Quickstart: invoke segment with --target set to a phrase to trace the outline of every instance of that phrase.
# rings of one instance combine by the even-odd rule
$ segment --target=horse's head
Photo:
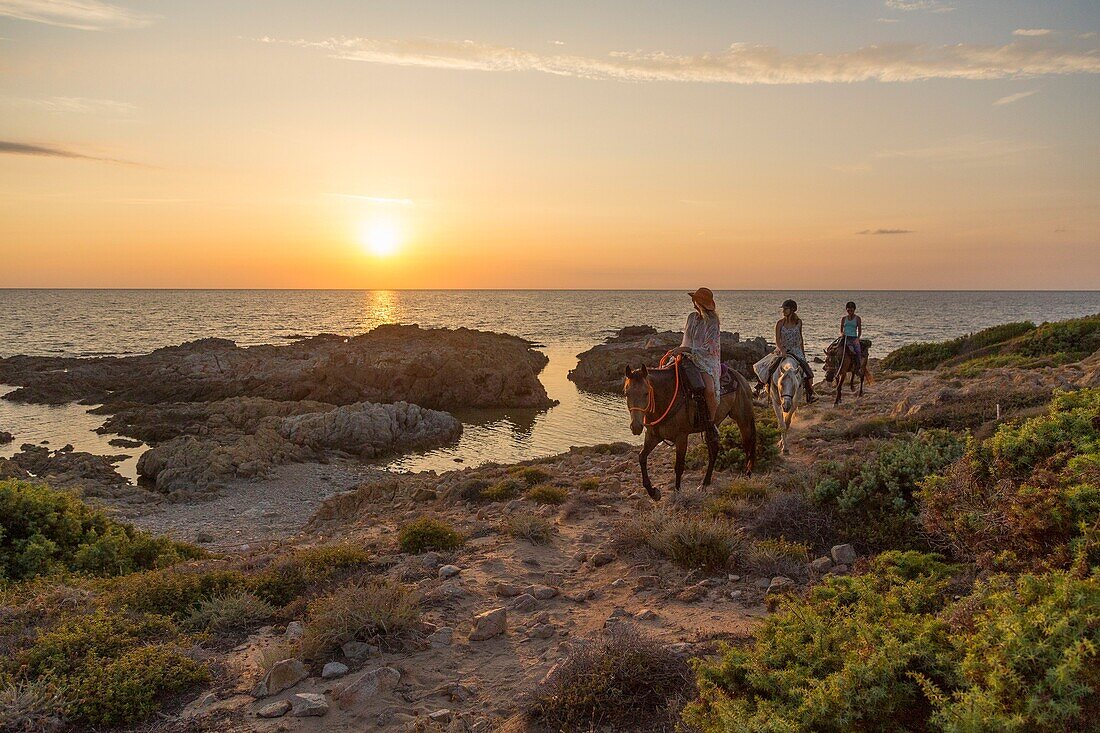
[[[653,408],[653,389],[648,377],[648,369],[643,365],[639,370],[632,370],[627,366],[623,368],[624,380],[623,390],[631,420],[630,428],[633,435],[639,435],[643,432],[645,414]]]
[[[802,385],[802,374],[801,369],[791,357],[787,357],[779,368],[777,383],[783,413],[785,417],[793,412],[796,397],[798,390]]]
[[[833,350],[826,349],[825,356],[824,375],[826,383],[832,383],[838,370],[836,357],[837,349],[831,349]]]

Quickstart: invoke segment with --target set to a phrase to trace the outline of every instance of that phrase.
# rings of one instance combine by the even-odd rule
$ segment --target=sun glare
[[[364,223],[360,233],[360,242],[369,253],[377,257],[387,257],[396,253],[402,242],[402,232],[400,227],[395,221],[388,219],[375,219]]]

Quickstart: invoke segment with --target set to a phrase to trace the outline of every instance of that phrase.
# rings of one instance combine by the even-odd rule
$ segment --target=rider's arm
[[[844,327],[845,325],[846,317],[842,317],[840,321],[840,332],[841,336],[845,335]]]
[[[857,338],[862,338],[862,321],[861,317],[857,316]]]
[[[785,353],[785,350],[782,345],[781,340],[781,326],[782,320],[777,321],[775,328],[775,343],[777,351],[781,354]]]
[[[803,328],[801,324],[799,328],[800,344],[801,350],[804,355],[806,352],[804,343]]]
[[[709,318],[704,321],[701,346],[692,348],[694,353],[714,359],[720,359],[721,351],[721,335],[719,322],[717,318]]]

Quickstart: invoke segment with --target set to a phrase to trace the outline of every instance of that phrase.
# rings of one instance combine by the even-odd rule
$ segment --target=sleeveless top
[[[801,324],[791,325],[784,323],[780,325],[780,335],[781,345],[788,353],[796,356],[805,361],[805,356],[802,349],[802,333]]]
[[[858,323],[857,318],[848,319],[846,316],[843,320],[843,329],[845,336],[852,338],[858,337]]]

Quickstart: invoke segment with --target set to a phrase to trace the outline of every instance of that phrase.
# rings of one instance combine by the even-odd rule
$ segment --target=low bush
[[[0,730],[10,733],[53,733],[63,728],[64,701],[54,684],[47,680],[30,682],[9,680],[0,685]]]
[[[707,499],[704,510],[711,516],[732,518],[751,513],[767,496],[768,492],[767,485],[756,479],[736,479],[718,490]]]
[[[808,545],[798,542],[792,542],[781,537],[754,540],[749,543],[745,555],[744,563],[749,570],[758,575],[769,577],[780,575],[795,578],[807,575],[811,549]]]
[[[2,480],[0,484],[0,516],[4,517],[3,531],[0,535],[0,580],[17,580],[64,571],[103,577],[122,575],[138,570],[168,566],[181,560],[198,558],[204,554],[199,548],[150,535],[125,524],[114,521],[103,512],[89,506],[72,493],[54,489],[42,484],[15,480]]]
[[[749,517],[751,531],[756,537],[783,538],[806,545],[816,554],[847,538],[841,534],[839,527],[847,524],[839,518],[835,508],[824,506],[812,500],[803,489],[792,488],[770,494],[766,500],[755,509]]]
[[[277,556],[264,567],[250,574],[248,586],[259,598],[279,608],[284,606],[303,594],[310,588],[332,582],[349,572],[358,570],[369,564],[371,558],[369,552],[362,548],[346,544],[337,544],[295,549]]]
[[[513,466],[507,470],[513,475],[525,483],[529,488],[545,482],[552,478],[552,474],[543,468],[536,466]]]
[[[524,497],[529,500],[539,504],[559,505],[565,502],[568,497],[568,492],[565,488],[554,486],[547,484],[540,484],[529,489],[525,492]]]
[[[728,567],[739,554],[744,544],[744,537],[741,530],[727,521],[717,518],[703,518],[661,510],[655,510],[625,523],[620,534],[620,542],[630,548],[647,548],[685,567],[709,570],[718,570]]]
[[[598,490],[600,486],[600,480],[595,477],[588,477],[581,480],[577,483],[577,488],[582,491],[589,492]]]
[[[1032,322],[1020,322],[994,326],[965,336],[942,342],[908,344],[888,354],[882,361],[882,368],[889,370],[924,370],[933,369],[947,361],[960,356],[1006,343],[1032,331],[1036,328]]]
[[[399,530],[399,545],[402,552],[413,554],[418,554],[429,551],[448,551],[456,549],[464,543],[463,536],[449,524],[443,521],[425,517],[407,523]]]
[[[630,627],[619,624],[596,641],[577,646],[549,675],[527,700],[526,707],[530,716],[554,731],[624,730],[637,731],[676,731],[679,709],[694,693],[694,682],[687,662],[655,640],[647,639]]]
[[[221,569],[213,570],[201,568],[171,568],[164,570],[155,570],[132,574],[113,581],[105,593],[104,604],[124,606],[136,611],[160,614],[182,620],[188,617],[193,609],[204,601],[233,592],[243,587],[245,583],[245,576],[238,571]]]
[[[775,464],[779,457],[778,441],[779,431],[773,412],[766,409],[757,409],[756,414],[756,434],[757,444],[755,470],[766,470]],[[747,458],[742,448],[740,430],[734,421],[726,420],[718,428],[720,440],[719,449],[714,466],[718,471],[741,470]],[[705,468],[708,457],[707,448],[704,442],[690,448],[687,458],[687,466],[694,470]]]
[[[1100,349],[1100,314],[1081,318],[1043,324],[1020,338],[1014,346],[1014,351],[1028,357],[1038,357],[1063,355],[1072,360],[1082,359]]]
[[[516,513],[507,517],[504,522],[505,531],[514,538],[525,540],[533,544],[548,544],[553,538],[553,524],[547,519],[537,515],[526,513]]]
[[[997,418],[999,405],[1001,418],[1006,419],[1016,413],[1049,403],[1051,396],[1051,389],[1042,387],[1023,386],[1010,388],[974,391],[961,398],[947,400],[942,403],[924,406],[914,414],[898,418],[893,425],[897,431],[914,431],[925,428],[976,429]]]
[[[385,578],[380,578],[347,586],[313,599],[308,605],[307,616],[300,650],[307,659],[321,659],[347,642],[354,641],[368,642],[378,645],[390,643],[399,635],[409,632],[419,621],[419,612],[415,595],[403,585]]]
[[[506,479],[484,489],[480,493],[480,498],[485,501],[507,501],[515,498],[519,496],[522,490],[522,484],[518,481],[514,479]]]
[[[946,732],[1019,730],[1040,733],[1086,729],[1096,712],[1100,680],[1096,658],[1100,637],[1095,611],[1100,603],[1100,574],[1078,577],[1063,571],[979,585],[972,595],[952,604],[947,584],[953,569],[934,555],[888,552],[876,559],[867,575],[828,578],[804,599],[790,598],[757,630],[754,643],[746,648],[724,648],[719,659],[697,664],[700,695],[684,716],[704,733],[735,731],[941,731]]]
[[[483,479],[469,479],[461,484],[457,490],[457,494],[462,500],[476,502],[483,499],[483,492],[490,486],[489,482]]]
[[[268,619],[274,614],[276,609],[269,603],[247,590],[240,589],[226,594],[204,599],[192,609],[184,622],[188,627],[199,630],[222,631],[247,628]]]

